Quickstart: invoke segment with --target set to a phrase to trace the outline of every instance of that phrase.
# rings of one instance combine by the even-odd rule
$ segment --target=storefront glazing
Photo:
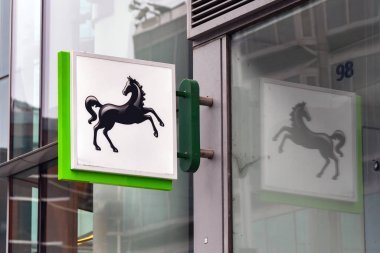
[[[376,218],[376,211],[379,205],[379,188],[376,183],[379,175],[373,168],[378,159],[379,135],[378,130],[379,60],[379,35],[380,1],[361,1],[331,0],[329,1],[314,1],[266,20],[232,35],[232,134],[233,210],[234,252],[378,252],[380,246],[375,238],[379,224]],[[316,147],[302,147],[292,134],[297,120],[293,110],[305,100],[289,97],[288,93],[284,93],[273,102],[286,107],[284,119],[280,125],[273,125],[266,129],[262,128],[265,117],[277,117],[274,110],[271,115],[263,116],[263,78],[269,78],[276,83],[288,82],[322,88],[333,95],[335,90],[349,91],[361,98],[361,106],[356,115],[357,120],[362,120],[356,136],[362,131],[362,139],[358,139],[358,151],[363,144],[363,152],[358,154],[358,159],[363,158],[363,163],[358,165],[358,171],[355,177],[358,196],[357,201],[326,200],[316,195],[305,198],[306,188],[295,194],[283,193],[296,188],[300,181],[319,184],[319,192],[344,179],[350,166],[341,166],[339,178],[334,178],[335,169],[333,159],[324,171],[318,174],[324,165],[324,160]],[[329,126],[340,118],[333,118],[319,126],[316,116],[326,114],[338,108],[334,103],[317,106],[305,102],[312,119],[308,122],[304,119],[308,133],[330,131]],[[281,190],[269,193],[262,190],[268,179],[269,169],[273,170],[288,183],[288,187],[279,181],[275,182]],[[275,168],[263,167],[271,159],[277,159],[282,156],[288,156],[291,151],[298,154],[284,162]],[[270,157],[264,152],[262,141],[272,142],[279,147],[278,152],[273,152]],[[282,125],[287,126],[290,131],[286,130],[272,140],[263,139],[264,131],[273,131],[273,137]],[[300,170],[291,179],[288,175],[294,172],[292,166],[298,164]],[[308,162],[302,161],[302,155],[316,158]],[[343,155],[353,157],[345,146]],[[327,199],[338,193],[330,191]],[[287,107],[290,98],[293,107]],[[346,145],[350,137],[346,136]],[[338,141],[334,141],[334,146],[338,145]]]

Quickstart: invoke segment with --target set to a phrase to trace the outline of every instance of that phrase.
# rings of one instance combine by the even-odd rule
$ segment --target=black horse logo
[[[164,127],[164,123],[152,108],[144,107],[145,93],[138,81],[128,76],[128,80],[122,92],[125,97],[131,92],[131,96],[128,102],[121,106],[110,104],[102,105],[95,96],[88,96],[85,101],[85,106],[87,110],[91,115],[91,117],[88,121],[90,124],[97,119],[97,115],[92,107],[100,107],[98,114],[99,114],[99,121],[94,127],[94,132],[93,143],[97,151],[102,149],[97,145],[97,133],[99,129],[104,129],[103,133],[114,152],[118,152],[118,150],[113,144],[108,135],[108,131],[112,129],[115,123],[126,124],[128,125],[136,123],[138,124],[148,120],[151,122],[154,132],[154,136],[158,138],[158,133],[151,115],[145,115],[150,112],[156,117],[162,127]]]
[[[320,153],[325,160],[325,163],[320,172],[315,176],[321,177],[327,167],[330,163],[330,159],[335,162],[335,166],[336,172],[332,179],[335,180],[339,177],[339,162],[337,157],[334,152],[334,144],[333,140],[339,140],[335,147],[335,152],[341,156],[339,157],[343,157],[343,152],[342,154],[341,149],[344,145],[346,140],[344,132],[340,130],[337,130],[330,136],[324,133],[320,133],[314,132],[308,128],[303,120],[304,117],[307,121],[311,121],[311,117],[306,107],[306,103],[302,102],[295,105],[290,115],[291,117],[291,127],[285,126],[281,128],[277,134],[273,137],[273,141],[277,140],[281,133],[286,132],[279,147],[279,153],[282,153],[285,142],[288,139],[292,140],[295,144],[300,145],[308,149],[318,149]]]

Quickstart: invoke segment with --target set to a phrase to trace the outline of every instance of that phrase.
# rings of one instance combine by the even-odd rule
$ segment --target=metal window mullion
[[[13,117],[12,87],[13,80],[12,79],[12,74],[13,70],[12,66],[13,58],[13,22],[14,12],[13,14],[14,6],[14,0],[10,0],[10,14],[9,25],[10,23],[9,32],[9,74],[8,91],[9,112],[8,116],[9,116],[8,138],[8,145],[7,160],[9,161],[10,159],[13,155],[13,139],[11,135],[13,131],[13,127],[12,123]]]
[[[38,143],[39,141],[38,147],[42,147],[44,143],[43,136],[43,115],[42,117],[44,100],[45,95],[44,88],[44,48],[45,28],[44,30],[45,24],[45,18],[44,20],[45,9],[46,3],[45,5],[45,0],[40,0],[41,4],[41,9],[40,30],[40,79],[39,86],[40,90],[39,94],[40,96],[39,111],[39,130]]]
[[[13,216],[14,213],[12,207],[13,207],[13,203],[11,206],[11,201],[10,197],[14,196],[13,195],[14,190],[13,185],[13,181],[14,179],[10,177],[8,177],[8,202],[7,200],[8,208],[8,216],[7,221],[8,219],[7,234],[7,243],[6,252],[9,253],[13,253],[10,247],[10,237],[12,236],[13,232],[12,220],[15,218],[10,216],[11,215]]]
[[[48,177],[44,177],[43,174],[48,172],[46,164],[47,163],[38,166],[39,181],[38,179],[38,215],[37,228],[38,226],[37,236],[38,246],[37,244],[38,252],[40,253],[44,253],[48,250],[46,250],[46,245],[43,244],[46,240],[46,230],[47,208],[47,201],[42,201],[42,199],[47,199],[47,191]]]
[[[227,35],[221,38],[221,59],[222,99],[222,165],[222,175],[223,211],[223,234],[224,252],[229,253],[233,253],[233,230],[232,232],[233,225],[232,221],[233,217],[232,194],[232,164],[231,160],[232,152],[232,137],[231,92],[231,52],[231,37]]]

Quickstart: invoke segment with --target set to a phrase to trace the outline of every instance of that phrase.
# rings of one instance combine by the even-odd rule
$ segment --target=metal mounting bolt
[[[204,97],[200,96],[199,99],[199,104],[205,106],[212,107],[213,105],[213,98],[208,97]]]
[[[379,161],[375,160],[371,161],[373,162],[373,170],[375,171],[379,171],[380,169],[380,165]]]
[[[200,157],[202,158],[213,159],[214,155],[214,151],[212,150],[205,149],[201,149],[200,152]]]

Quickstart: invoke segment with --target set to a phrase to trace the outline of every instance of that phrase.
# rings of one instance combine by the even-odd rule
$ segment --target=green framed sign
[[[150,62],[126,60],[121,58],[96,56],[83,53],[58,52],[58,101],[59,105],[58,112],[59,117],[58,122],[58,179],[65,180],[163,190],[172,190],[172,182],[177,176],[177,159],[175,121],[175,88],[159,86],[160,94],[169,93],[173,94],[163,110],[154,97],[146,94],[152,94],[157,87],[148,87],[149,80],[143,77],[148,76],[153,79],[174,81],[174,66],[165,64],[155,64]],[[107,97],[108,90],[112,90],[109,83],[101,84],[99,90],[92,90],[93,84],[99,80],[115,77],[117,73],[111,71],[126,71],[132,74],[125,73],[125,88],[123,83],[116,96],[123,98],[131,93],[129,103],[125,104],[124,109],[134,109],[133,123],[128,117],[128,122],[113,115],[116,109],[120,109],[122,105],[109,106],[110,103],[102,103],[94,99],[95,94],[101,94],[97,97]],[[142,138],[148,139],[149,145],[143,146],[138,144],[138,139],[131,140],[129,145],[136,149],[144,148],[145,152],[139,159],[145,168],[141,173],[132,163],[124,172],[122,169],[108,170],[107,166],[116,168],[124,165],[126,155],[133,162],[136,156],[129,153],[123,139],[127,138],[129,134],[137,136],[136,131],[141,131]],[[161,145],[167,145],[170,149],[160,149],[157,155],[150,159],[143,158],[151,154]],[[151,113],[149,117],[139,115],[135,110],[139,106]],[[81,86],[82,92],[88,92],[88,96],[82,99],[81,93],[72,90],[73,81],[76,87]],[[156,171],[150,167],[150,161],[162,168]],[[83,113],[88,113],[87,118],[80,122],[76,122]],[[100,118],[95,126],[90,125],[96,116]],[[103,171],[96,166],[97,161],[107,169]],[[114,123],[120,123],[119,129],[112,130]],[[95,71],[96,77],[91,76],[85,71]],[[97,135],[97,130],[103,130],[103,135]],[[80,77],[76,67],[81,67]],[[149,71],[150,75],[145,75],[144,69]],[[81,61],[72,58],[81,56]],[[134,129],[126,134],[126,129]],[[111,65],[110,69],[105,69],[107,65]],[[145,103],[153,107],[145,107]],[[132,126],[122,126],[127,123]],[[102,124],[101,119],[107,123]],[[166,113],[165,110],[173,110]],[[72,115],[76,115],[74,121]],[[160,159],[163,155],[166,159]],[[109,77],[110,73],[115,75]],[[85,64],[87,60],[90,64]],[[171,119],[168,115],[173,115]],[[77,142],[75,147],[73,142]],[[81,150],[85,147],[85,151]]]

